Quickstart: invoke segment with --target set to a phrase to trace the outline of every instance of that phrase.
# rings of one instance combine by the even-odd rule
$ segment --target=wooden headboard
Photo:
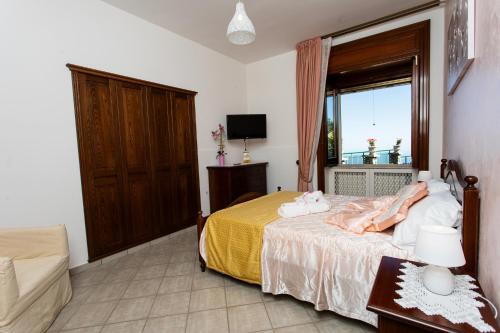
[[[475,185],[478,181],[478,178],[474,176],[468,176],[464,177],[459,162],[453,160],[441,159],[441,178],[451,186],[451,191],[462,205],[463,212],[462,237],[462,244],[466,262],[465,266],[461,270],[465,273],[473,276],[477,278],[478,270],[478,255],[479,235],[480,213],[480,204],[479,191]]]

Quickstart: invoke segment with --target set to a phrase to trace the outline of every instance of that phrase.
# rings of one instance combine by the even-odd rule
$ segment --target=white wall
[[[278,184],[291,189],[296,189],[297,171],[295,164],[297,157],[296,104],[295,73],[295,66],[296,52],[294,51],[247,65],[247,104],[249,113],[268,113],[268,139],[264,144],[254,148],[255,153],[253,155],[270,162],[268,176],[269,190],[274,189]],[[433,10],[410,16],[371,28],[334,39],[333,44],[337,45],[378,33],[429,19],[431,19],[430,86],[430,167],[435,175],[439,175],[439,167],[442,156],[443,134],[443,113],[444,51],[444,8],[438,8]]]
[[[447,97],[447,102],[445,114],[445,124],[444,147],[447,157],[459,161],[466,175],[474,175],[478,177],[481,200],[480,204],[479,269],[479,280],[487,297],[500,307],[500,267],[499,263],[500,245],[500,207],[499,203],[500,193],[500,176],[497,170],[500,163],[500,150],[498,146],[500,135],[498,124],[500,117],[500,108],[498,102],[500,87],[500,2],[496,0],[482,0],[476,1],[475,26],[475,58],[453,95]],[[448,26],[451,18],[452,12],[457,0],[447,2],[446,26]],[[497,321],[500,325],[500,316]]]
[[[206,165],[215,163],[216,146],[209,135],[219,122],[224,123],[226,113],[246,113],[245,66],[238,62],[97,0],[73,1],[56,0],[50,1],[2,1],[0,13],[0,28],[2,76],[0,82],[0,227],[16,227],[66,223],[69,235],[72,267],[87,262],[87,252],[81,190],[71,79],[66,63],[71,63],[197,91],[196,111],[202,202],[203,211],[208,212],[207,178]],[[227,151],[232,151],[234,147],[230,144]],[[239,145],[234,150],[240,152]]]
[[[296,52],[293,51],[258,62],[247,65],[247,103],[249,113],[267,113],[267,140],[252,140],[249,149],[254,160],[269,162],[268,171],[268,192],[275,191],[277,186],[281,186],[285,189],[297,190],[297,169],[296,162],[298,155],[295,88],[296,84],[295,76]]]

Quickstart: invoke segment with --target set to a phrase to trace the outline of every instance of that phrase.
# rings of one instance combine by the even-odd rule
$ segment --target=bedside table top
[[[401,297],[395,291],[401,289],[396,283],[401,281],[396,276],[403,274],[400,270],[402,262],[409,262],[406,260],[384,256],[381,261],[378,271],[367,306],[368,310],[376,313],[379,315],[414,326],[437,332],[480,332],[468,324],[453,324],[444,317],[436,315],[432,316],[428,316],[417,308],[405,309],[398,304],[393,300]],[[490,306],[483,300],[479,300],[486,304],[480,310],[483,320],[493,327],[500,333],[498,326],[493,316]],[[476,283],[479,287],[478,293],[484,296],[482,289],[476,281]],[[423,266],[424,264],[411,261],[408,261],[419,266]]]

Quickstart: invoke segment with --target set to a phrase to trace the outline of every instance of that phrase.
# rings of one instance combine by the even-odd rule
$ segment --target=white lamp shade
[[[236,5],[236,10],[234,15],[228,26],[227,31],[227,36],[230,42],[237,45],[246,45],[252,43],[255,39],[256,35],[254,26],[252,22],[245,12],[244,4],[239,1]]]
[[[431,171],[423,170],[418,172],[417,181],[421,182],[422,181],[427,182],[433,179],[433,176]]]
[[[460,240],[461,238],[459,233],[456,229],[449,227],[434,225],[422,225],[417,236],[415,251],[415,255],[423,261],[429,264],[444,267],[459,267],[465,265],[465,259]]]

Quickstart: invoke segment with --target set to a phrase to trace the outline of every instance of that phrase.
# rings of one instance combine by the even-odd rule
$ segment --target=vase
[[[375,151],[376,147],[374,146],[369,146],[368,148],[369,152],[369,156],[372,157],[376,156],[375,155]]]
[[[219,155],[218,154],[218,158],[217,156],[219,166],[224,166],[225,164],[225,159],[223,154]]]

